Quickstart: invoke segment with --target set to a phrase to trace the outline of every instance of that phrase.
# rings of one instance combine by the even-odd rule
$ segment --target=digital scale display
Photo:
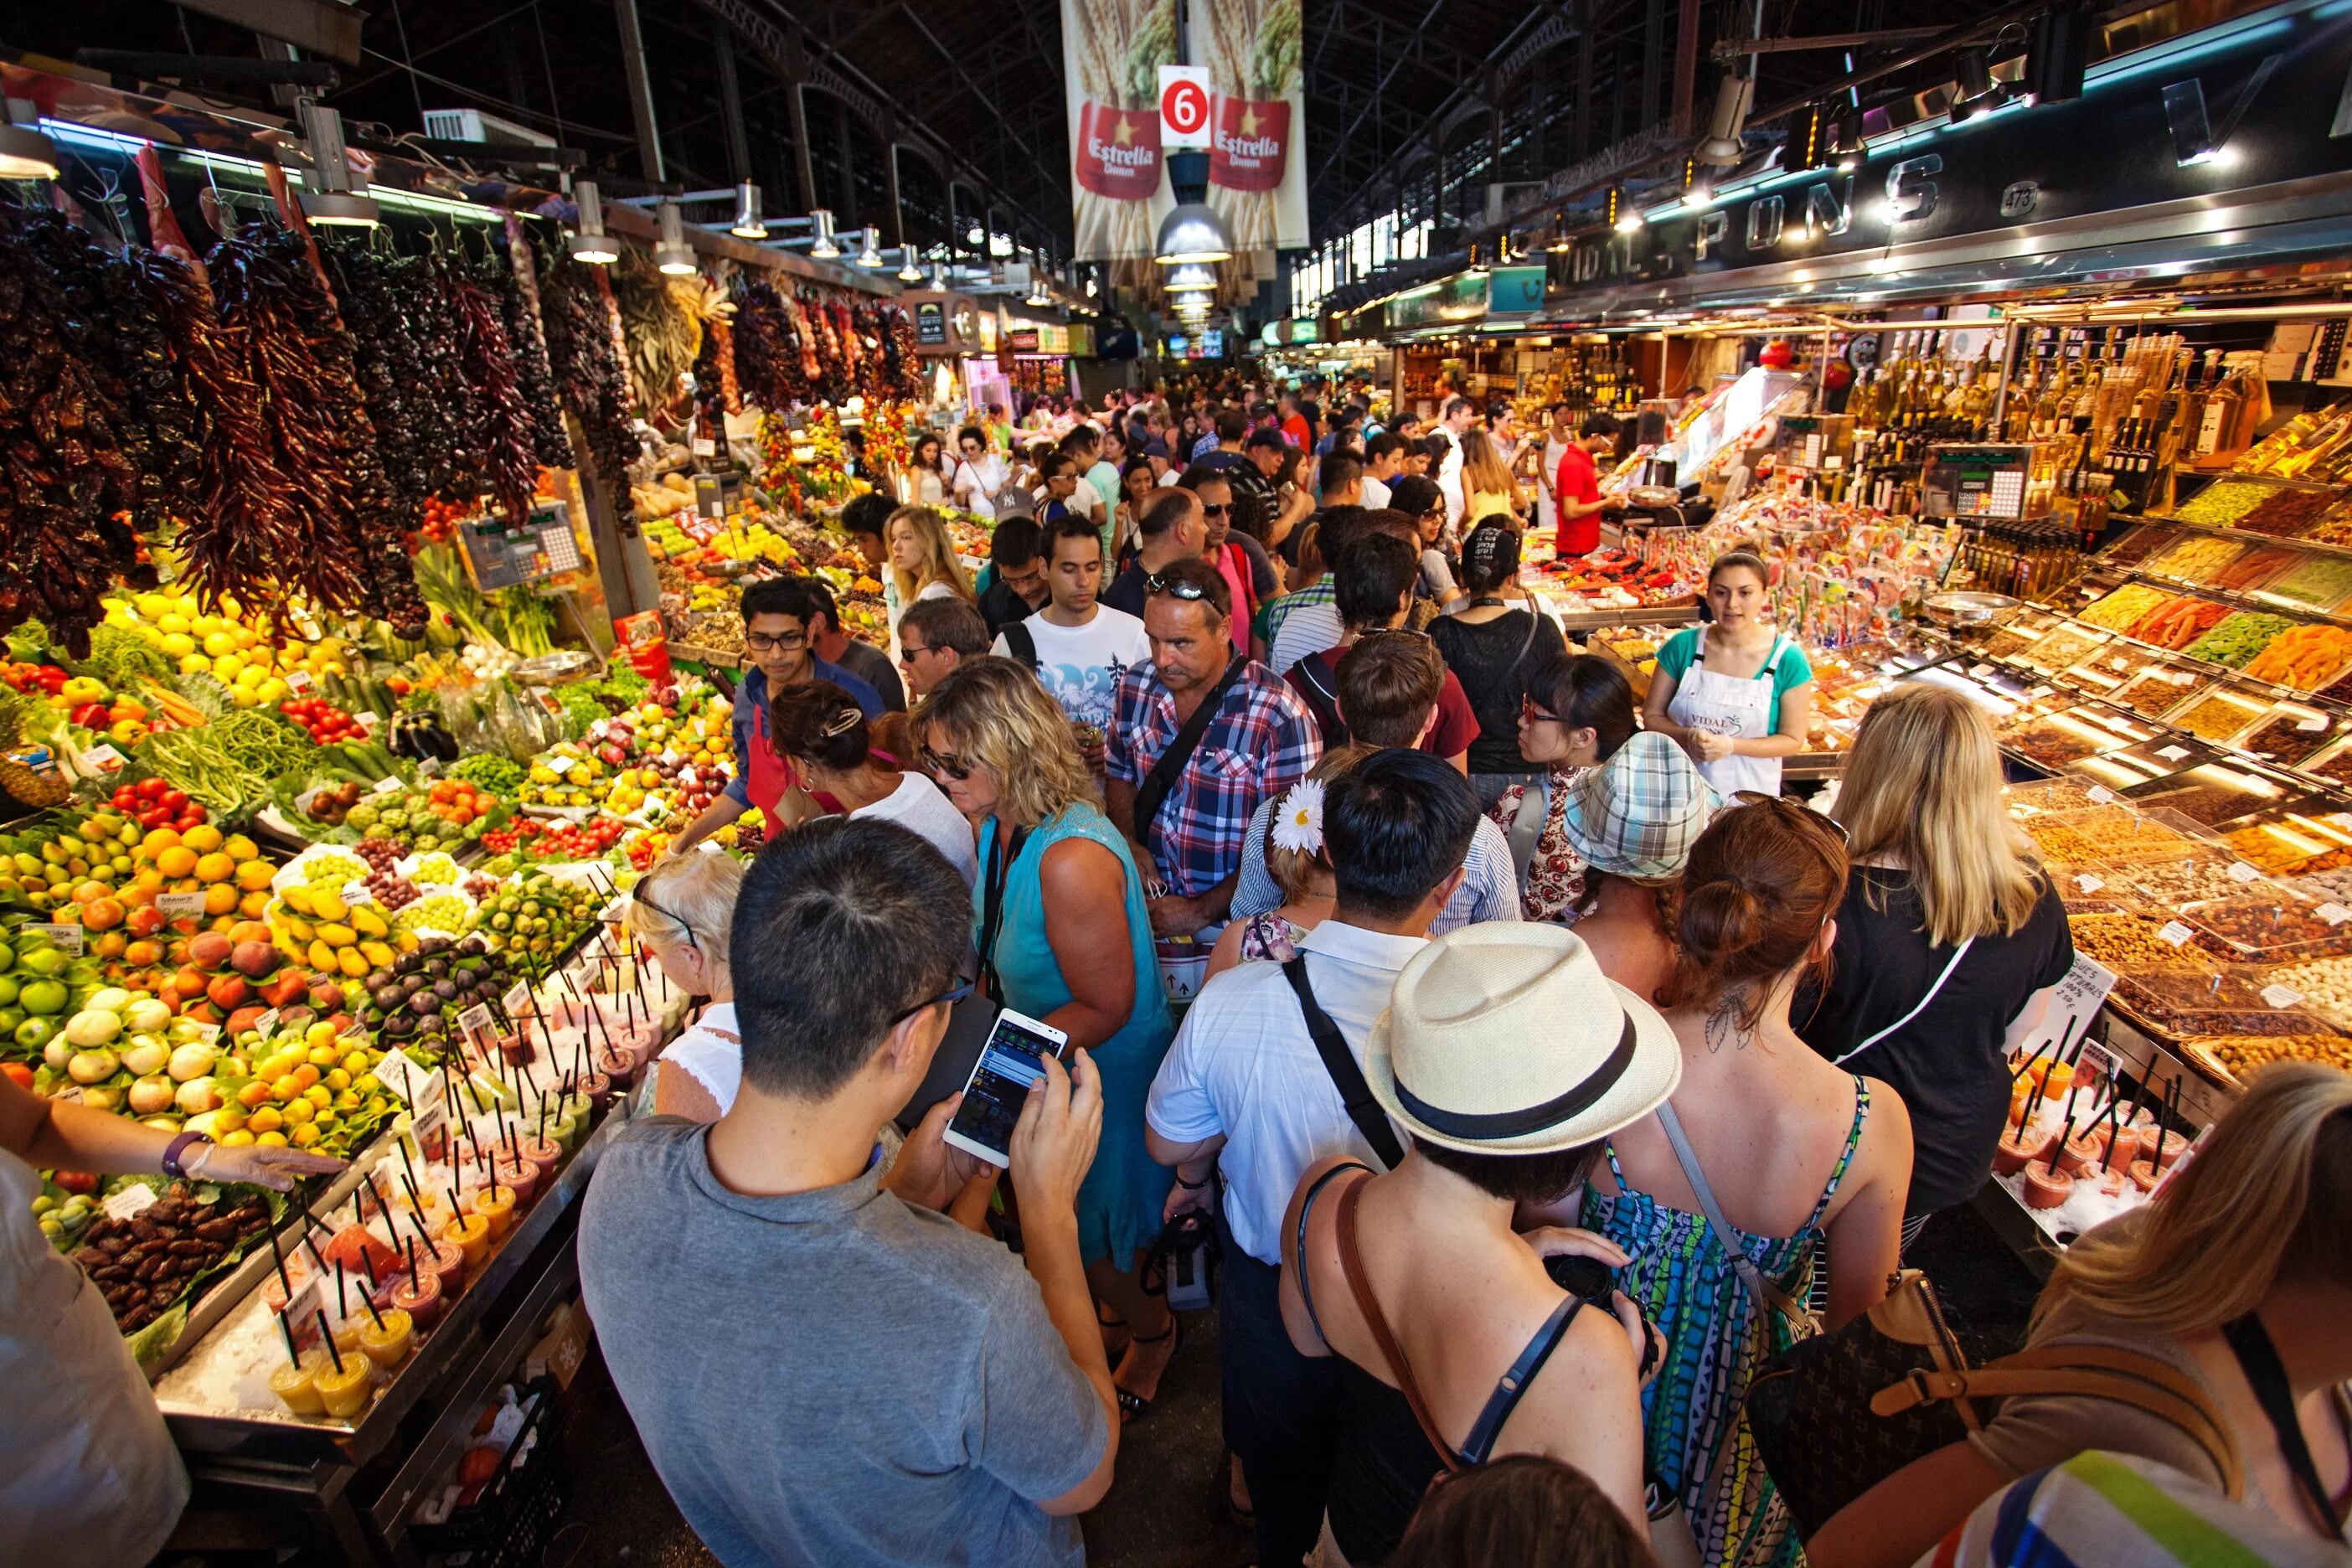
[[[1923,488],[1923,511],[1929,516],[1977,521],[2018,521],[2023,517],[2030,468],[2031,447],[2019,444],[1990,446],[1938,445],[1932,448]]]

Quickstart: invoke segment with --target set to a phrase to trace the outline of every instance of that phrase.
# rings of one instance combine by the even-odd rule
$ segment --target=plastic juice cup
[[[414,1322],[408,1312],[396,1309],[381,1312],[383,1325],[380,1329],[373,1319],[362,1319],[359,1332],[359,1344],[366,1358],[380,1366],[388,1368],[397,1365],[409,1353],[414,1333]]]
[[[538,1185],[543,1189],[551,1183],[555,1168],[563,1156],[564,1148],[556,1139],[535,1136],[520,1141],[519,1147],[524,1158],[538,1168]]]
[[[519,1155],[511,1157],[501,1153],[494,1162],[493,1171],[495,1185],[514,1188],[514,1207],[519,1212],[528,1208],[539,1184],[540,1167],[529,1158]]]
[[[459,1247],[465,1270],[469,1274],[480,1268],[485,1260],[491,1234],[489,1219],[479,1211],[478,1200],[477,1211],[452,1221],[444,1233],[444,1240]]]
[[[332,1363],[318,1370],[314,1386],[327,1415],[347,1419],[359,1414],[368,1404],[371,1393],[370,1374],[374,1363],[365,1353],[344,1352],[340,1371]]]
[[[362,1326],[366,1323],[365,1309],[362,1308],[335,1325],[331,1331],[335,1347],[348,1362],[360,1347],[359,1333]]]
[[[316,1380],[320,1371],[331,1371],[331,1361],[323,1352],[315,1350],[305,1353],[299,1363],[281,1363],[271,1371],[269,1381],[271,1390],[291,1412],[303,1415],[319,1415],[325,1414],[325,1405],[317,1387]]]
[[[547,1136],[559,1145],[562,1151],[568,1152],[576,1148],[581,1124],[581,1120],[568,1113],[552,1116],[546,1124]]]
[[[440,1279],[432,1267],[420,1259],[421,1273],[414,1277],[404,1276],[390,1296],[393,1310],[405,1315],[415,1328],[428,1328],[439,1316],[445,1304],[443,1289]]]
[[[512,1226],[516,1195],[513,1187],[500,1186],[478,1190],[475,1194],[472,1219],[483,1223],[487,1227],[486,1239],[504,1237]],[[468,1268],[478,1267],[473,1262],[469,1248]]]
[[[607,1098],[612,1091],[612,1079],[606,1073],[593,1072],[580,1080],[580,1089],[592,1100],[600,1101]]]
[[[432,1243],[432,1250],[428,1258],[421,1260],[438,1280],[445,1305],[461,1288],[467,1270],[467,1261],[461,1247],[448,1237],[447,1226],[443,1228],[442,1238]]]

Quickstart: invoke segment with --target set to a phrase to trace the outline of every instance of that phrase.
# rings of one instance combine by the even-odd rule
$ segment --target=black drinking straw
[[[278,1320],[281,1333],[289,1352],[289,1363],[299,1369],[300,1365],[300,1357],[295,1342],[290,1325],[281,1312]]]
[[[342,1375],[345,1370],[321,1307],[317,1312],[316,1319],[321,1337],[332,1360],[339,1376]]]
[[[381,1314],[373,1302],[373,1290],[362,1292],[362,1302],[369,1315],[381,1332],[388,1332]]]
[[[405,1186],[412,1202],[413,1213],[420,1215],[424,1207],[418,1187],[414,1179],[410,1179],[405,1182]],[[422,1237],[421,1222],[413,1222],[411,1229]]]
[[[2046,1039],[2029,1055],[2023,1058],[2011,1075],[2013,1083],[2027,1075],[2034,1063],[2040,1059],[2043,1053],[2056,1044],[2056,1037],[2053,1037]]]
[[[268,1241],[274,1265],[280,1279],[287,1301],[290,1303],[293,1294],[289,1278],[284,1265],[278,1244],[284,1215],[282,1211],[279,1215],[273,1219],[268,1229]]]
[[[409,1140],[404,1138],[398,1141],[399,1151],[409,1182],[413,1189],[415,1180],[414,1163],[409,1152]]]
[[[339,1317],[348,1317],[345,1270],[342,1263],[339,1259],[335,1266],[338,1299]]]
[[[2154,1171],[2159,1174],[2163,1169],[2167,1147],[2170,1136],[2169,1124],[2178,1115],[2178,1100],[2182,1079],[2177,1074],[2168,1085],[2165,1112],[2159,1122],[2158,1145],[2154,1163]]]
[[[406,1239],[404,1243],[413,1289],[418,1282],[418,1276],[414,1238]]]
[[[362,1270],[368,1279],[371,1289],[377,1288],[379,1281],[373,1263],[372,1253],[367,1249],[362,1247],[360,1255]]]
[[[2103,1173],[2111,1171],[2116,1140],[2120,1129],[2116,1121],[2120,1100],[2111,1097],[2106,1115],[2104,1119],[2109,1125],[2109,1139],[2102,1153],[2101,1167]]]
[[[2072,1120],[2072,1110],[2081,1086],[2077,1083],[2070,1083],[2070,1090],[2064,1104],[2062,1116],[2061,1146],[2075,1135],[2075,1129]]]

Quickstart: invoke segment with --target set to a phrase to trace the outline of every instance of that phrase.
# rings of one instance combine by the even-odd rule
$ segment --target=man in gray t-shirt
[[[1073,1200],[1100,1131],[1099,1076],[1082,1053],[1068,1075],[1051,1063],[1011,1140],[1023,1202],[1024,1257],[936,1211],[981,1212],[993,1168],[967,1163],[940,1142],[953,1100],[933,1107],[885,1171],[876,1135],[919,1087],[946,1024],[944,999],[968,937],[969,891],[938,850],[892,822],[830,817],[795,831],[755,860],[738,902],[730,950],[744,1058],[741,1092],[728,1114],[708,1128],[665,1117],[629,1129],[605,1151],[583,1205],[579,1247],[583,1295],[614,1379],[663,1481],[704,1542],[727,1564],[1081,1564],[1076,1516],[1108,1489],[1118,1432],[1114,1392],[1078,1258]]]

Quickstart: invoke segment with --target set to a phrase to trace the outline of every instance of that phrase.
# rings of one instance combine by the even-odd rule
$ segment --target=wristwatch
[[[160,1162],[161,1170],[167,1175],[175,1178],[185,1178],[189,1173],[184,1167],[182,1155],[193,1144],[211,1145],[215,1141],[206,1134],[192,1131],[182,1131],[173,1138]]]

